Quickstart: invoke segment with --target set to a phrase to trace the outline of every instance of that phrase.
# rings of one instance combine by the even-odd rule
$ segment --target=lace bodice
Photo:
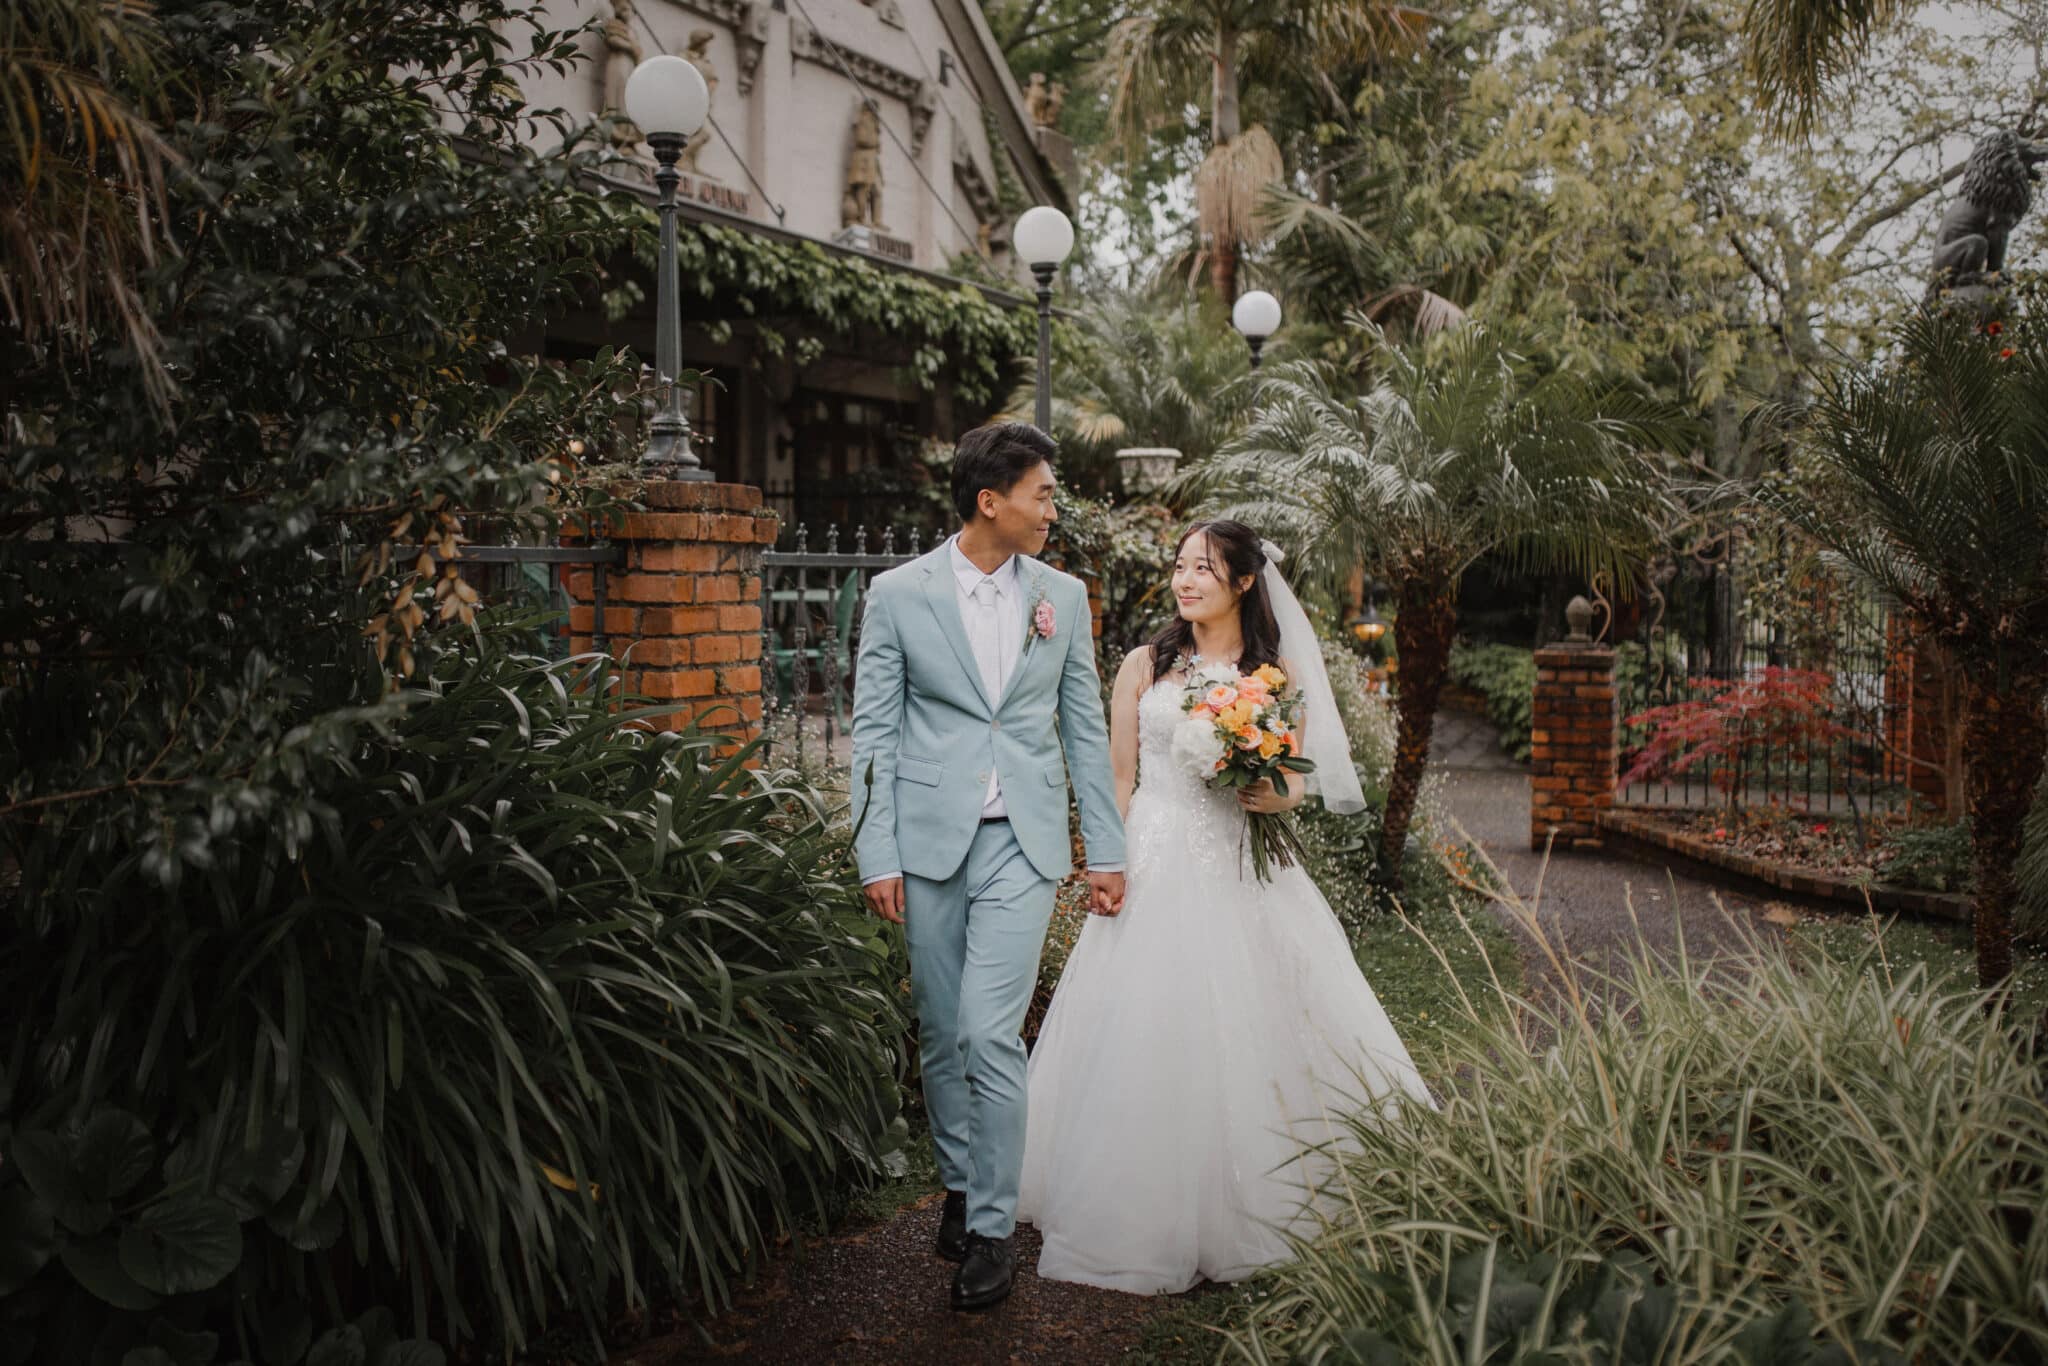
[[[1139,787],[1164,797],[1170,791],[1180,796],[1210,792],[1206,783],[1184,765],[1175,762],[1170,753],[1173,731],[1183,718],[1181,681],[1169,678],[1154,683],[1140,698],[1138,705],[1139,753]]]
[[[1212,788],[1197,774],[1171,755],[1172,733],[1183,717],[1181,682],[1171,678],[1158,681],[1140,696],[1138,707],[1139,753],[1138,780],[1126,826],[1126,847],[1132,876],[1157,875],[1162,865],[1173,864],[1214,877],[1234,873],[1244,818],[1238,803],[1228,791]]]

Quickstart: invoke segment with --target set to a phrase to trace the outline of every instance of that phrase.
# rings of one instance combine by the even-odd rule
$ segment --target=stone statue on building
[[[1053,106],[1051,92],[1048,88],[1045,73],[1033,72],[1030,76],[1024,96],[1028,115],[1035,126],[1051,126],[1056,116],[1056,110]]]
[[[2025,142],[2010,130],[1995,130],[1979,141],[1966,164],[1958,196],[1950,203],[1937,228],[1929,290],[1930,300],[1944,292],[1981,307],[1989,307],[1992,281],[2003,272],[2010,233],[2030,208],[2042,161],[2048,161],[2048,143]]]
[[[709,49],[715,35],[710,29],[696,29],[691,32],[684,57],[703,77],[708,95],[714,95],[719,83],[718,72],[710,60]],[[698,155],[711,137],[710,117],[707,113],[706,123],[686,141],[678,164],[681,171],[688,173],[699,173]]]
[[[612,131],[613,141],[620,146],[631,146],[641,141],[641,132],[624,116],[624,90],[629,77],[642,59],[642,49],[632,30],[634,18],[633,0],[611,0],[612,16],[602,24],[602,35],[607,50],[603,67],[601,113],[617,118]]]
[[[1057,128],[1063,107],[1066,93],[1066,86],[1060,82],[1053,82],[1050,86],[1046,102],[1043,127]]]
[[[880,210],[883,181],[881,159],[882,132],[876,111],[871,101],[863,100],[856,114],[852,129],[852,146],[848,162],[842,208],[842,227],[860,225],[878,229],[882,227]]]

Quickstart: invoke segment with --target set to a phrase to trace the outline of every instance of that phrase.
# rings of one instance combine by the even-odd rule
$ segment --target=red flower
[[[1727,832],[1725,828],[1716,828],[1713,833],[1713,837],[1718,840],[1725,840],[1727,837]]]
[[[1991,336],[1996,336],[2002,334],[2002,322],[1996,321],[1991,321],[1985,325],[1984,330],[1985,334]]]
[[[1817,823],[1812,827],[1813,833],[1823,835],[1827,833],[1828,828],[1825,823]]]
[[[2010,359],[2014,354],[2014,349],[2010,347],[2002,348],[1999,354],[2000,359]]]

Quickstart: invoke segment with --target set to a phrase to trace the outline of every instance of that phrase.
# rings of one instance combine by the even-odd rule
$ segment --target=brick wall
[[[1535,652],[1536,675],[1531,730],[1531,849],[1597,847],[1602,843],[1596,813],[1612,807],[1615,786],[1617,719],[1613,680],[1614,650],[1602,644],[1562,642]]]
[[[689,704],[662,723],[677,730],[700,718],[711,726],[749,736],[757,733],[762,713],[762,640],[760,556],[777,538],[776,514],[763,508],[761,489],[745,485],[677,481],[647,484],[639,492],[649,511],[624,515],[607,533],[625,557],[608,575],[605,625],[611,655],[620,662],[624,689],[658,701]],[[592,570],[582,567],[568,576],[572,648],[579,653],[593,648],[594,603]]]

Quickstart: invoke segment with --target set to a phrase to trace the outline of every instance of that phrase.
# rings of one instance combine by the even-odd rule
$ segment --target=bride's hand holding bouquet
[[[1254,874],[1261,883],[1270,881],[1272,867],[1292,867],[1306,855],[1291,810],[1305,790],[1299,783],[1290,785],[1289,776],[1306,777],[1316,765],[1301,754],[1300,726],[1303,707],[1301,694],[1280,668],[1269,663],[1243,675],[1233,665],[1189,660],[1182,667],[1187,680],[1181,701],[1186,717],[1176,729],[1172,748],[1178,759],[1216,788],[1235,789],[1246,814],[1245,841],[1251,851]]]

